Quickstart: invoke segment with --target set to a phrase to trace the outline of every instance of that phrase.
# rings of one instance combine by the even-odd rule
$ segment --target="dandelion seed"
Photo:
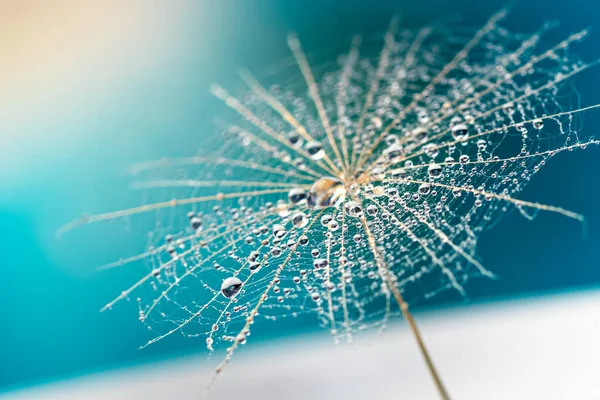
[[[133,208],[84,217],[62,228],[61,233],[85,224],[149,215],[157,227],[146,251],[103,267],[112,269],[143,260],[152,268],[102,309],[109,309],[134,292],[148,290],[154,298],[140,306],[141,321],[160,334],[145,345],[153,344],[179,331],[191,337],[205,336],[209,350],[224,342],[229,348],[215,375],[220,374],[259,320],[313,312],[337,340],[353,341],[354,335],[368,327],[384,327],[393,315],[401,314],[408,322],[442,399],[449,397],[406,302],[429,298],[450,290],[463,297],[471,277],[494,277],[477,259],[475,251],[480,234],[513,208],[530,218],[540,211],[553,212],[583,222],[582,215],[557,207],[518,199],[519,194],[537,171],[557,154],[600,143],[595,140],[583,140],[575,121],[579,114],[600,107],[596,105],[574,109],[564,102],[570,92],[567,80],[595,66],[600,61],[584,62],[571,52],[571,45],[585,38],[587,31],[578,32],[546,50],[540,46],[545,28],[524,38],[499,26],[507,13],[502,9],[467,39],[462,29],[427,27],[419,30],[401,29],[395,18],[376,53],[355,36],[336,65],[315,69],[303,52],[299,39],[292,35],[287,40],[299,70],[257,78],[245,70],[240,75],[248,87],[247,96],[235,97],[217,84],[210,89],[229,111],[220,155],[153,161],[132,167],[133,176],[144,180],[138,187],[149,191],[157,199]]]

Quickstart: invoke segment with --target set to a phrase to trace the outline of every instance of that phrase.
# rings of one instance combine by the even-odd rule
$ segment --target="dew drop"
[[[235,297],[240,291],[243,285],[242,281],[236,277],[229,277],[222,282],[221,288],[221,292],[225,297],[230,299]]]
[[[339,223],[337,221],[333,220],[328,224],[328,229],[331,231],[337,231],[339,228]]]
[[[329,264],[327,260],[323,258],[319,258],[314,260],[313,265],[314,269],[323,269],[327,268],[328,264]]]
[[[385,172],[383,168],[379,167],[374,167],[371,173],[372,180],[379,181],[384,179],[385,177]]]
[[[305,149],[311,159],[315,160],[319,160],[323,158],[325,154],[323,146],[320,142],[313,141],[308,143],[307,142]]]
[[[418,188],[418,193],[422,195],[426,195],[430,193],[431,189],[431,185],[426,183],[422,183]]]
[[[305,227],[308,223],[308,218],[306,214],[302,212],[298,212],[292,216],[292,224],[297,228],[301,228]]]
[[[430,143],[422,147],[425,154],[431,158],[436,158],[439,154],[439,149],[437,145],[433,143]]]
[[[360,217],[362,213],[362,207],[355,201],[349,201],[345,203],[344,208],[345,211],[348,216],[356,218],[356,217]]]
[[[420,142],[424,141],[426,140],[428,136],[428,131],[423,128],[418,128],[414,130],[413,130],[412,134],[415,141]]]
[[[279,224],[275,224],[273,227],[273,231],[275,238],[281,239],[287,233],[285,228],[283,225]]]
[[[428,175],[431,177],[436,178],[441,176],[442,172],[442,167],[438,164],[430,164],[428,167]]]
[[[515,107],[513,103],[508,103],[504,105],[503,104],[502,108],[504,112],[508,115],[510,115],[514,114],[515,110]]]
[[[391,171],[390,174],[393,179],[406,179],[407,177],[407,173],[405,169],[403,168],[398,168]]]
[[[452,127],[452,135],[455,140],[460,141],[465,140],[468,136],[468,129],[466,125],[464,124],[458,124]]]
[[[302,138],[297,132],[293,131],[292,131],[288,133],[288,140],[292,147],[297,148],[301,146],[303,142]]]
[[[201,227],[202,226],[202,222],[200,218],[195,216],[191,218],[190,219],[190,224],[192,228],[194,231],[198,231]]]
[[[325,177],[316,181],[310,189],[308,197],[308,203],[309,207],[314,208],[331,207],[329,206],[337,207],[345,200],[346,190],[343,183],[340,179],[333,177]]]
[[[367,205],[366,211],[368,215],[373,216],[377,215],[378,211],[377,206],[376,206],[372,204],[368,206]]]
[[[331,215],[327,214],[326,214],[321,217],[321,224],[325,227],[327,227],[332,220],[333,218]]]
[[[390,163],[395,164],[401,161],[404,153],[403,148],[396,144],[393,144],[384,150],[384,154],[387,158]]]
[[[288,193],[288,199],[290,203],[295,204],[293,205],[299,204],[307,199],[307,194],[305,190],[300,188],[292,188]]]
[[[251,273],[255,273],[259,271],[260,270],[262,266],[261,263],[257,262],[252,262],[249,264],[249,268]]]
[[[395,134],[389,134],[387,135],[386,135],[384,140],[388,147],[396,144],[399,142],[399,139],[397,135]]]

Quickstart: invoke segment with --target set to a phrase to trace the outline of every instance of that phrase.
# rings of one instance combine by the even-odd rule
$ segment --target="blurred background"
[[[416,27],[445,15],[459,14],[467,27],[480,25],[504,3],[500,1],[347,1],[287,0],[211,1],[107,0],[102,2],[7,0],[0,1],[0,336],[0,392],[89,373],[188,354],[205,354],[204,342],[174,337],[141,351],[137,347],[148,340],[149,331],[136,319],[136,304],[122,305],[105,314],[97,311],[136,275],[134,270],[103,274],[93,270],[99,263],[119,258],[134,241],[116,237],[56,238],[56,229],[85,212],[100,212],[119,208],[133,201],[123,172],[133,163],[161,157],[191,155],[212,137],[214,119],[223,106],[209,94],[208,87],[213,81],[237,86],[236,72],[241,65],[258,70],[288,56],[285,34],[295,30],[308,50],[334,45],[344,50],[353,33],[383,32],[394,13],[402,15],[405,24]],[[478,251],[485,266],[500,277],[495,281],[474,280],[467,288],[473,302],[501,302],[506,298],[537,296],[542,299],[552,292],[595,290],[600,282],[600,148],[591,147],[584,151],[559,154],[538,174],[520,198],[556,205],[585,215],[588,220],[588,237],[582,238],[580,225],[558,215],[542,213],[532,222],[515,212],[482,237]],[[514,31],[531,32],[549,20],[558,19],[562,25],[547,37],[553,42],[586,27],[592,28],[591,36],[575,48],[585,61],[600,58],[600,33],[595,29],[600,19],[600,4],[591,0],[531,1],[517,2],[505,25]],[[600,103],[599,68],[578,76],[575,83],[585,104]],[[290,323],[271,335],[284,337],[302,334],[320,328]],[[600,124],[600,111],[585,114],[583,136],[597,135]],[[431,305],[473,307],[462,302]],[[253,340],[268,340],[268,335]]]

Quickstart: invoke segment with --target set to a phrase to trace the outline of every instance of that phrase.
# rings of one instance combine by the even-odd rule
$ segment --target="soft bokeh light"
[[[47,159],[47,153],[60,157],[77,149],[87,138],[85,132],[53,128],[66,120],[74,120],[102,114],[102,109],[114,104],[111,94],[120,92],[122,86],[134,86],[165,66],[177,44],[176,26],[182,17],[184,6],[156,1],[150,8],[145,1],[123,1],[82,2],[74,0],[64,0],[49,2],[27,0],[3,2],[0,8],[0,94],[0,107],[2,115],[2,128],[0,132],[0,157],[4,174],[10,173],[19,176],[29,173],[40,165],[34,160]]]

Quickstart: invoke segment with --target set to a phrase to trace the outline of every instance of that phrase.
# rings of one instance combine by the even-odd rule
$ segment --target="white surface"
[[[478,305],[440,313],[418,316],[424,336],[453,399],[465,400],[526,399],[600,400],[600,293],[586,292],[490,305]],[[242,347],[208,395],[208,399],[291,399],[437,399],[436,393],[410,333],[403,324],[391,327],[386,334],[365,336],[355,345],[336,348],[327,340],[292,340],[267,346],[252,347],[252,343]],[[206,394],[205,389],[219,360],[185,358],[154,365],[107,373],[44,386],[8,395],[12,399],[204,399]]]

